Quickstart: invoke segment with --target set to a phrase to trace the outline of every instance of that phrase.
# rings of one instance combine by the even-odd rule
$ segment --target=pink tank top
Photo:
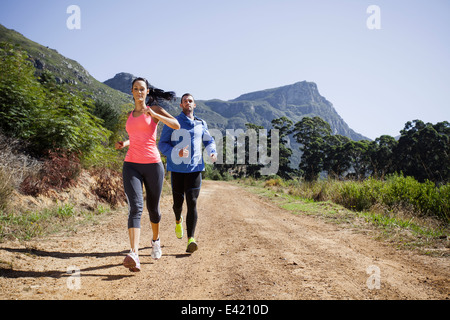
[[[161,162],[160,154],[156,144],[157,123],[153,119],[152,117],[145,114],[143,114],[138,117],[134,117],[131,111],[126,124],[126,130],[129,136],[130,145],[125,158],[125,162],[130,162],[143,164],[156,163]]]

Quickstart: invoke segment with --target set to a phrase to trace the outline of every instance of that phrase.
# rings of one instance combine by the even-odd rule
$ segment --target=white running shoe
[[[161,248],[160,239],[159,239],[155,241],[152,240],[152,251],[151,255],[153,259],[157,260],[161,258],[162,253]]]
[[[138,272],[141,270],[140,267],[140,263],[139,258],[137,254],[131,250],[130,251],[130,252],[125,258],[123,262],[123,265],[131,271],[134,272]]]

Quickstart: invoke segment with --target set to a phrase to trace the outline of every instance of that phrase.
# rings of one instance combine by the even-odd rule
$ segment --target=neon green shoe
[[[180,223],[177,223],[176,225],[175,232],[178,239],[182,239],[184,233],[183,226],[183,218],[181,215],[181,219]]]
[[[186,251],[186,252],[191,253],[196,252],[194,251],[198,250],[198,246],[194,238],[192,236],[190,239],[189,237],[188,244]]]

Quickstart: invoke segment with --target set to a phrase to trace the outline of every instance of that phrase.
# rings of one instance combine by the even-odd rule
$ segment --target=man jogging
[[[202,153],[202,142],[206,149],[207,153],[214,163],[217,159],[216,146],[213,138],[210,134],[206,122],[194,116],[194,110],[196,106],[194,98],[191,94],[187,93],[182,96],[180,105],[182,112],[176,118],[181,126],[180,130],[175,130],[167,126],[163,127],[159,143],[159,149],[167,158],[167,171],[171,171],[171,179],[173,199],[173,208],[176,220],[176,226],[175,230],[177,238],[182,239],[183,235],[183,224],[182,209],[185,196],[187,207],[186,222],[188,243],[186,252],[193,253],[198,249],[198,245],[195,240],[194,235],[198,217],[197,208],[197,199],[199,195],[201,186],[202,178],[201,174],[205,169]]]

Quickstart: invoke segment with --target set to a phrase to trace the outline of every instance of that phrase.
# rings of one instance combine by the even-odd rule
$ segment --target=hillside
[[[5,42],[18,45],[27,52],[36,69],[38,76],[43,70],[47,70],[53,73],[58,83],[66,83],[80,91],[88,93],[88,96],[94,100],[110,104],[119,110],[121,105],[131,102],[128,96],[100,82],[90,75],[88,71],[77,62],[61,55],[55,50],[44,46],[28,39],[21,34],[13,30],[7,28],[0,24],[0,42]]]

